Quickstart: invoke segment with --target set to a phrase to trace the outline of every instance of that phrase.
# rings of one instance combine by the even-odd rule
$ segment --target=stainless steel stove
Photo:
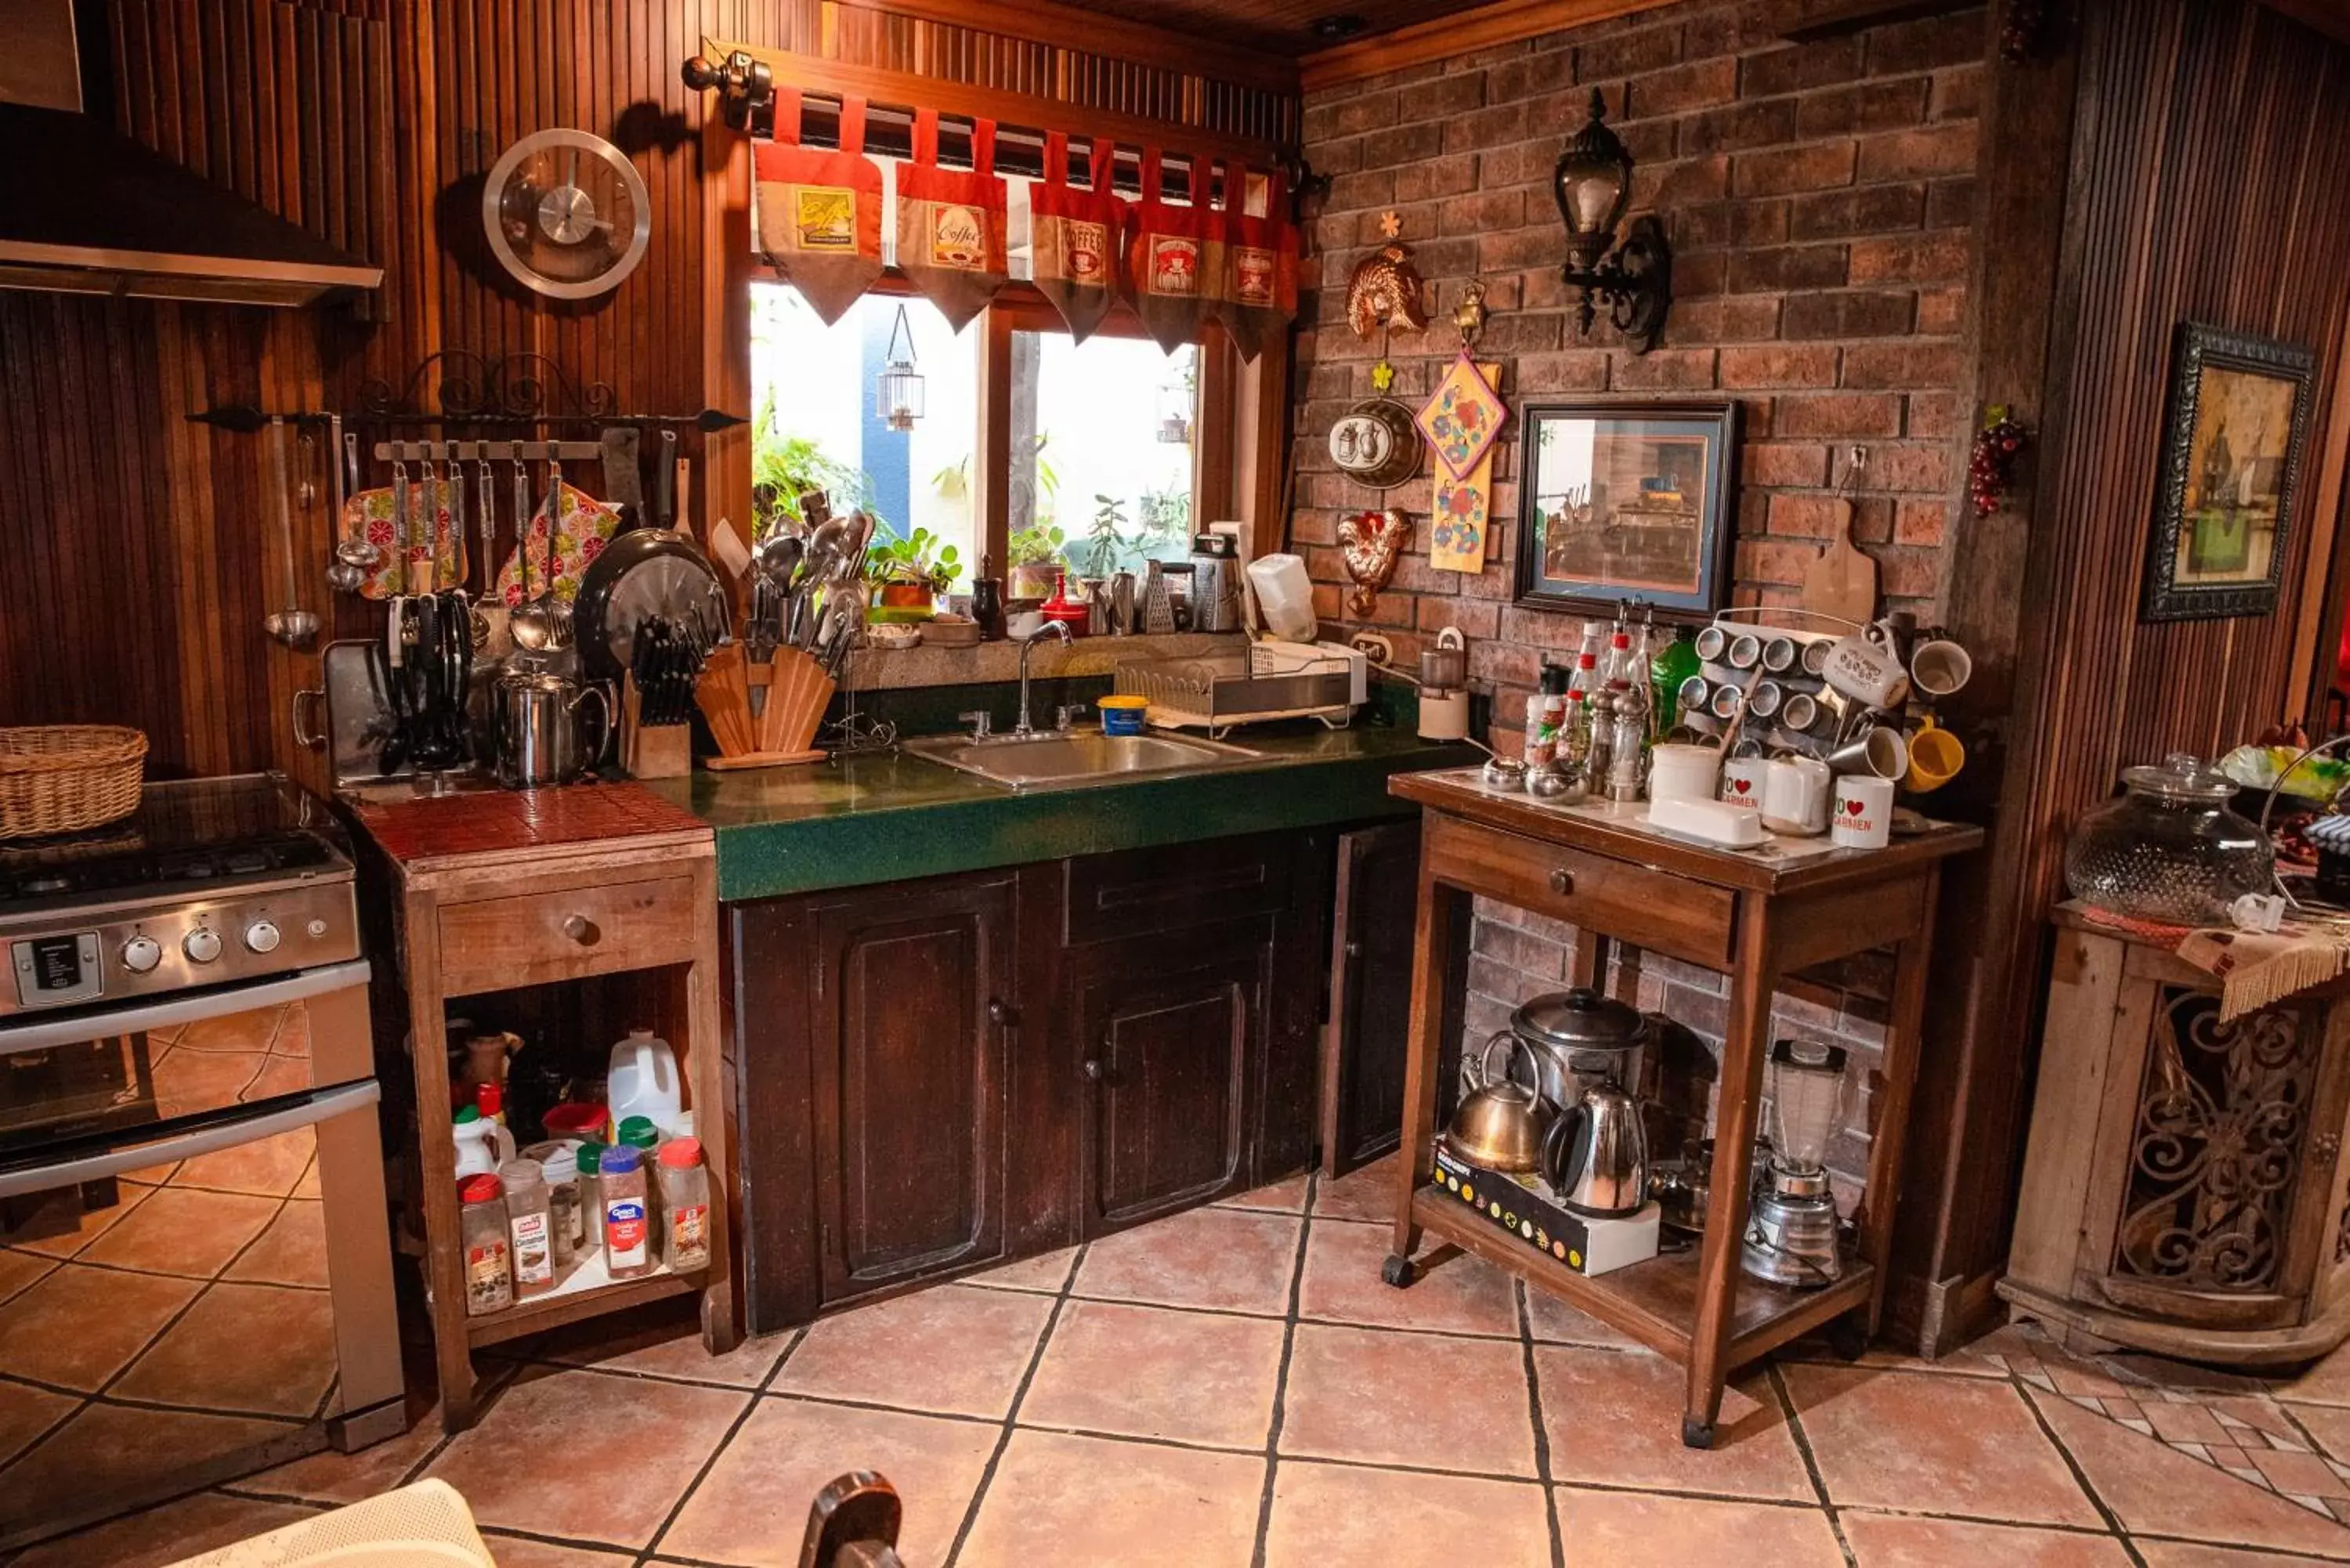
[[[0,846],[0,952],[5,952],[8,980],[0,981],[0,1015],[156,996],[355,959],[359,951],[351,862],[341,832],[326,805],[276,774],[150,784],[134,815],[94,833]]]
[[[32,1282],[0,1298],[0,1430],[41,1434],[0,1461],[0,1552],[325,1446],[359,1447],[405,1428],[369,1001],[369,967],[360,953],[352,858],[328,807],[276,775],[150,784],[133,817],[91,834],[0,846],[0,1249],[28,1267],[5,1276]],[[128,1326],[95,1361],[76,1346],[89,1321]],[[181,1304],[155,1312],[159,1278]],[[163,1423],[170,1442],[130,1441]]]

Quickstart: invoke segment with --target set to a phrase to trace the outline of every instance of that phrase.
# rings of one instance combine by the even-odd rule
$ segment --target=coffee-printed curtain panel
[[[1169,354],[1197,339],[1209,312],[1212,277],[1205,204],[1177,204],[1162,198],[1161,153],[1156,149],[1144,149],[1141,157],[1141,201],[1134,207],[1127,251],[1127,286],[1148,334]],[[1207,176],[1205,161],[1194,161],[1192,182],[1195,191],[1204,191]],[[1214,246],[1221,259],[1221,233]]]
[[[1247,211],[1251,172],[1246,164],[1225,164],[1224,201],[1217,220],[1222,232],[1220,283],[1213,290],[1212,317],[1223,324],[1244,357],[1253,361],[1266,345],[1276,342],[1296,314],[1300,245],[1297,232],[1284,212],[1285,193],[1277,174],[1265,180],[1263,215],[1253,215]]]
[[[879,169],[863,155],[867,116],[866,100],[845,97],[839,112],[839,151],[823,151],[800,145],[802,97],[795,88],[777,87],[774,140],[754,146],[754,197],[756,233],[766,259],[800,291],[827,326],[837,321],[881,276],[883,184]]]
[[[1080,190],[1067,182],[1067,137],[1052,131],[1045,138],[1043,179],[1031,188],[1033,281],[1067,323],[1073,341],[1083,342],[1102,322],[1117,300],[1128,204],[1112,191],[1115,143],[1098,135],[1092,140],[1090,186]]]
[[[897,265],[959,332],[982,312],[1008,279],[1005,186],[993,171],[996,126],[988,119],[974,120],[971,140],[972,168],[969,171],[943,169],[938,165],[938,115],[923,109],[915,113],[911,161],[898,167]]]

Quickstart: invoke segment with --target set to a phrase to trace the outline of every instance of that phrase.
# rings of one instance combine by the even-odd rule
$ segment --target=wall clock
[[[556,128],[528,135],[508,148],[490,170],[484,191],[484,219],[491,250],[512,276],[540,295],[565,299],[592,298],[614,288],[641,263],[649,245],[650,209],[644,180],[634,165],[609,141],[586,131]]]

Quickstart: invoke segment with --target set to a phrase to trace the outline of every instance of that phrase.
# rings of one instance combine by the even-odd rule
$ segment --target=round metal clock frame
[[[588,132],[571,129],[553,129],[528,134],[505,150],[488,173],[483,197],[483,220],[492,251],[510,275],[536,293],[554,299],[594,298],[618,286],[641,263],[649,247],[650,222],[650,196],[640,172],[612,142]],[[537,271],[515,250],[505,230],[505,202],[516,173],[528,160],[543,151],[567,150],[573,154],[560,183],[539,192],[529,220],[546,238],[560,244],[577,244],[598,227],[611,228],[610,218],[598,212],[594,198],[577,182],[582,159],[592,159],[613,173],[633,213],[633,223],[615,262],[593,277],[573,280],[551,277]]]

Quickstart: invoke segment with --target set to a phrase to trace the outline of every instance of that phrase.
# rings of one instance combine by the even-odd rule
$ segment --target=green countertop
[[[715,829],[721,898],[732,902],[1243,834],[1413,815],[1418,808],[1388,794],[1385,781],[1393,773],[1458,765],[1474,756],[1466,746],[1422,742],[1411,728],[1377,724],[1367,710],[1352,728],[1330,732],[1313,720],[1248,730],[1229,738],[1263,757],[1248,764],[1131,783],[1018,793],[903,753],[867,754],[825,763],[739,773],[707,772],[645,785],[691,810]]]

